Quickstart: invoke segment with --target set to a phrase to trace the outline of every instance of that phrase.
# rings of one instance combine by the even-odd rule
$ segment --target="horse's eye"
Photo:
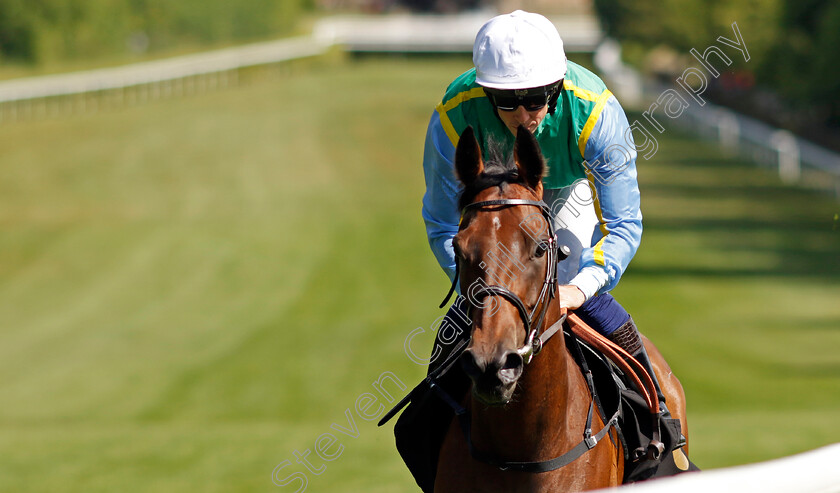
[[[546,252],[548,247],[547,243],[543,242],[541,242],[537,244],[537,245],[535,253],[535,258],[539,258],[543,256]]]

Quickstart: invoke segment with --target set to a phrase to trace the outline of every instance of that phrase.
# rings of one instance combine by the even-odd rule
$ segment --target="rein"
[[[560,331],[567,322],[576,345],[575,349],[580,352],[579,338],[600,350],[633,380],[654,415],[658,412],[658,399],[651,379],[638,362],[618,346],[599,334],[574,314],[564,310],[561,317],[538,335],[539,328],[543,325],[550,302],[555,296],[557,285],[557,263],[568,257],[569,249],[564,245],[558,245],[549,207],[543,202],[523,199],[500,199],[471,203],[463,208],[462,214],[470,210],[494,206],[516,206],[523,205],[539,207],[548,224],[547,265],[545,279],[537,301],[530,313],[521,299],[507,288],[496,285],[485,286],[476,296],[477,301],[490,296],[502,297],[516,308],[524,324],[527,333],[524,345],[517,350],[527,365],[539,353],[550,338]],[[427,390],[435,392],[454,412],[459,421],[470,455],[475,459],[503,470],[537,473],[555,470],[569,464],[593,448],[618,424],[621,407],[608,419],[604,419],[605,426],[593,435],[591,427],[597,394],[590,370],[584,368],[584,375],[591,399],[582,441],[565,453],[552,459],[542,461],[524,462],[499,460],[475,448],[471,439],[471,424],[468,411],[442,388],[437,384],[437,379],[453,367],[470,340],[463,340],[450,354],[441,366],[434,370],[413,390],[384,415],[377,425],[382,426],[411,401],[411,397]],[[444,307],[452,296],[459,280],[460,266],[456,255],[456,271],[451,287],[440,307]],[[469,303],[468,314],[471,320],[473,303]],[[656,441],[659,434],[656,426]]]
[[[524,324],[527,336],[524,345],[517,350],[527,364],[540,352],[543,346],[559,329],[566,316],[537,336],[537,332],[544,320],[550,301],[554,297],[557,285],[557,263],[567,258],[570,252],[567,246],[558,244],[550,209],[545,202],[522,199],[498,199],[471,203],[462,209],[462,215],[471,210],[494,206],[517,206],[522,205],[539,207],[547,222],[549,234],[547,250],[548,260],[545,279],[537,303],[529,315],[525,305],[518,296],[503,286],[491,285],[483,288],[472,301],[477,302],[488,296],[496,296],[503,297],[515,306]],[[635,385],[653,415],[659,414],[659,403],[652,379],[642,365],[622,348],[598,333],[584,322],[575,313],[569,314],[570,326],[575,334],[589,344],[597,348],[618,366]],[[460,265],[456,256],[456,272],[448,294],[439,307],[443,308],[452,296],[459,280]],[[474,303],[471,302],[468,308],[468,315],[471,320]],[[537,308],[543,305],[536,322],[534,318]]]
[[[551,300],[555,295],[557,284],[557,263],[565,259],[569,254],[569,247],[558,245],[556,235],[551,217],[550,209],[545,202],[522,199],[499,199],[470,203],[462,209],[462,216],[471,210],[497,206],[518,206],[522,205],[538,207],[547,222],[549,234],[546,247],[547,263],[546,273],[543,285],[533,310],[529,313],[525,305],[517,295],[505,287],[497,285],[490,285],[485,287],[475,295],[468,308],[468,315],[471,320],[474,305],[489,296],[498,296],[507,300],[516,308],[525,327],[526,337],[524,345],[517,350],[518,354],[523,357],[525,364],[530,363],[534,356],[540,352],[545,342],[559,330],[550,328],[538,337],[537,332],[542,325]],[[459,280],[460,266],[457,255],[455,259],[456,270],[451,287],[445,298],[439,307],[443,308],[452,296]],[[538,308],[540,308],[539,314],[535,317]]]
[[[456,415],[470,455],[475,459],[504,471],[514,471],[532,473],[540,473],[552,471],[563,467],[571,463],[596,446],[618,423],[621,409],[617,409],[600,431],[593,435],[592,430],[592,423],[596,393],[591,375],[587,368],[587,376],[586,381],[591,397],[587,418],[582,440],[571,449],[559,456],[544,461],[509,461],[501,460],[475,448],[471,438],[471,422],[468,410],[455,400],[443,389],[436,385],[431,385],[431,390],[435,391],[441,399],[447,403]],[[541,337],[543,343],[561,329],[567,318],[565,312],[562,317],[543,333],[546,337]],[[581,351],[578,344],[577,350]]]
[[[516,308],[524,324],[527,336],[524,345],[516,351],[522,357],[525,364],[530,363],[551,337],[561,330],[567,319],[567,313],[564,309],[563,315],[548,328],[537,335],[539,329],[543,324],[550,302],[555,296],[557,285],[557,263],[569,256],[569,247],[558,245],[549,207],[542,201],[535,201],[523,199],[499,199],[471,203],[463,208],[462,215],[470,210],[493,206],[514,206],[525,205],[538,207],[547,221],[549,235],[546,248],[547,264],[545,279],[536,303],[530,314],[520,298],[507,288],[497,285],[485,286],[475,297],[475,303],[489,296],[496,296],[504,298]],[[618,422],[620,409],[609,419],[601,430],[593,435],[591,427],[596,396],[594,385],[590,375],[586,380],[591,397],[583,440],[567,452],[552,459],[541,461],[509,461],[499,460],[475,448],[471,439],[471,424],[468,411],[451,397],[446,391],[434,384],[430,387],[451,407],[459,421],[470,455],[475,459],[503,470],[537,473],[555,470],[569,464],[593,448]],[[456,270],[452,285],[440,308],[446,305],[454,292],[459,279],[460,264],[456,255]],[[474,305],[470,303],[468,310],[469,319],[472,319],[472,309]]]

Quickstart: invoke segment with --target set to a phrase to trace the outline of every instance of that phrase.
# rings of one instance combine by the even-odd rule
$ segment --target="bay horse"
[[[608,428],[597,412],[591,419],[591,430],[607,430],[609,435],[560,468],[542,472],[525,471],[493,465],[493,459],[509,464],[516,462],[550,461],[580,447],[590,410],[591,399],[587,384],[562,336],[552,337],[537,352],[530,349],[535,333],[555,329],[566,314],[554,297],[545,292],[557,259],[551,253],[551,238],[533,238],[519,227],[530,213],[542,212],[546,219],[551,217],[544,207],[542,181],[546,166],[534,136],[521,126],[515,140],[513,164],[485,161],[472,129],[464,130],[456,149],[455,170],[465,188],[462,200],[463,219],[452,244],[457,256],[462,295],[478,283],[486,287],[484,297],[472,307],[471,339],[460,360],[471,381],[471,391],[460,404],[469,412],[464,421],[453,419],[441,446],[434,492],[560,492],[588,490],[617,485],[623,481],[624,453],[614,430]],[[658,350],[648,339],[643,338],[673,418],[681,419],[683,434],[688,437],[683,389]],[[491,254],[498,245],[505,245],[506,255]],[[507,281],[503,287],[497,285],[503,276]],[[485,459],[475,459],[477,452]],[[510,272],[519,274],[511,279]]]

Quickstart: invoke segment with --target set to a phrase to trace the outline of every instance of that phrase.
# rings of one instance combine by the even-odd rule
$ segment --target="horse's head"
[[[550,251],[554,244],[542,198],[543,190],[541,181],[546,167],[536,140],[528,130],[521,126],[515,139],[513,163],[488,159],[486,164],[471,127],[463,132],[456,150],[455,166],[458,177],[465,187],[461,201],[463,215],[459,231],[453,241],[453,247],[458,258],[461,292],[471,303],[472,330],[470,343],[461,359],[461,364],[473,382],[473,395],[487,405],[501,405],[509,403],[530,354],[528,325],[542,323],[542,317],[535,323],[537,308],[544,314],[549,301],[547,280],[554,271],[556,260]]]

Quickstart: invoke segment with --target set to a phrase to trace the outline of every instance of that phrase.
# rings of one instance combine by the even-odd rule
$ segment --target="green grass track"
[[[428,249],[419,208],[423,191],[422,144],[430,111],[451,78],[470,66],[467,58],[370,58],[302,66],[290,73],[215,92],[94,114],[0,126],[0,492],[237,492],[296,491],[305,475],[310,492],[416,492],[393,446],[391,425],[381,429],[358,414],[357,401],[376,397],[371,413],[388,399],[371,385],[387,371],[412,386],[425,372],[405,354],[404,339],[415,328],[426,330],[413,341],[419,356],[430,350],[430,325],[444,313],[436,307],[449,286]],[[669,129],[659,137],[660,151],[652,160],[639,162],[646,230],[640,251],[615,294],[666,355],[687,389],[694,462],[708,468],[765,460],[840,441],[836,420],[840,402],[840,206],[832,199],[781,185],[772,172],[744,163]],[[310,471],[295,460],[309,449]],[[329,433],[339,440],[328,447]]]

